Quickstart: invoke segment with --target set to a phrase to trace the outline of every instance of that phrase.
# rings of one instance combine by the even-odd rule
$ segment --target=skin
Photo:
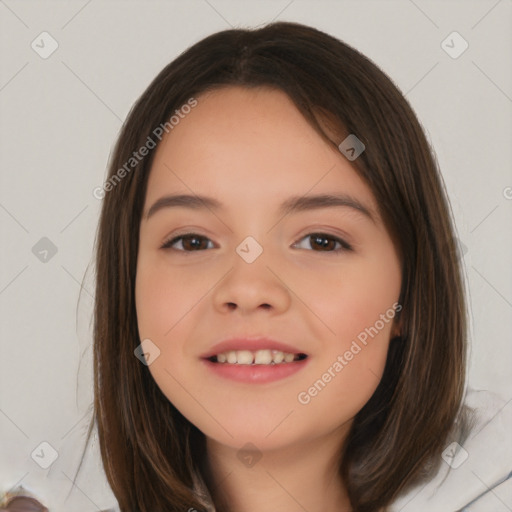
[[[198,96],[198,105],[169,132],[157,149],[150,174],[141,224],[136,283],[136,303],[140,340],[150,338],[161,353],[148,368],[164,395],[207,436],[208,457],[216,487],[215,494],[241,512],[262,511],[350,511],[345,489],[337,476],[338,451],[356,414],[372,396],[382,376],[390,338],[400,330],[392,319],[373,337],[306,405],[297,399],[325,374],[365,328],[370,327],[398,301],[401,284],[401,263],[397,251],[381,219],[374,196],[345,157],[316,133],[284,93],[266,88],[254,89],[230,87]],[[243,333],[264,335],[291,344],[308,354],[308,364],[298,373],[273,383],[259,384],[238,383],[218,376],[207,369],[199,357],[220,340]],[[330,207],[281,215],[277,208],[287,197],[320,194],[348,193],[367,207],[375,222],[351,207]],[[165,208],[146,219],[147,210],[162,196],[180,193],[216,197],[224,206],[219,212],[181,207]],[[249,265],[235,249],[249,235],[263,247],[263,253]],[[252,468],[242,463],[236,454],[248,442],[256,446],[261,458]],[[172,248],[160,248],[168,239],[190,232],[203,236],[195,244],[179,239]],[[312,233],[325,233],[329,242],[327,251],[307,236]],[[341,238],[352,246],[352,252],[343,249],[328,236]]]

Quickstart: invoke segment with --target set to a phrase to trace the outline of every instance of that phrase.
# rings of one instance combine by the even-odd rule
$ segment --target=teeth
[[[272,352],[269,350],[260,350],[258,351],[257,351],[254,357],[254,363],[257,364],[269,364],[273,361]]]
[[[252,352],[247,350],[229,351],[223,353],[217,354],[216,358],[218,363],[224,363],[249,365],[253,364],[262,365],[266,365],[292,362],[297,358],[298,360],[298,355],[290,353],[285,353],[281,351],[265,349]]]
[[[283,362],[285,357],[285,354],[282,352],[275,352],[273,355],[273,362],[277,364]]]
[[[245,350],[241,350],[243,351],[238,351],[236,352],[237,362],[239,364],[252,364],[254,359],[253,356],[252,352]]]
[[[294,355],[292,354],[287,353],[285,354],[284,355],[284,359],[285,363],[288,363],[293,361],[294,359]]]

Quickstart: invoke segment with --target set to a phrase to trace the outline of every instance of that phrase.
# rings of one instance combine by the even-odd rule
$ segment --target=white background
[[[95,511],[115,503],[102,474],[96,442],[74,486],[71,482],[80,459],[92,395],[90,320],[94,295],[93,276],[86,276],[77,315],[79,288],[92,257],[95,233],[101,202],[93,197],[92,190],[104,182],[109,155],[128,110],[158,72],[187,47],[209,34],[231,27],[257,26],[273,20],[297,21],[319,28],[361,50],[392,78],[415,110],[437,154],[463,248],[471,327],[470,387],[495,391],[507,401],[512,398],[510,371],[512,315],[512,157],[512,58],[512,0],[435,1],[421,0],[339,1],[273,0],[247,1],[218,0],[156,1],[52,1],[0,0],[1,62],[0,89],[0,221],[3,243],[0,270],[1,345],[0,374],[0,493],[20,484],[40,495],[52,510]],[[30,456],[43,440],[54,447],[59,457],[47,470],[40,468]],[[462,55],[454,60],[443,49],[440,43],[455,30],[470,44]],[[59,43],[56,51],[44,60],[30,45],[45,30]],[[43,236],[51,240],[58,252],[46,262],[41,262],[31,250]]]

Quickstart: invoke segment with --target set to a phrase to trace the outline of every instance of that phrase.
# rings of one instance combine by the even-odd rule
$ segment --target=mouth
[[[230,350],[219,353],[207,358],[210,362],[226,365],[247,365],[252,366],[261,365],[270,366],[286,364],[290,364],[299,361],[305,360],[308,356],[303,353],[298,353],[286,352],[278,350],[263,349],[254,351],[246,350]]]
[[[297,347],[266,338],[255,337],[253,338],[242,338],[226,340],[212,347],[209,352],[203,354],[201,358],[208,372],[220,378],[247,384],[269,384],[290,377],[300,371],[308,365],[310,356]]]

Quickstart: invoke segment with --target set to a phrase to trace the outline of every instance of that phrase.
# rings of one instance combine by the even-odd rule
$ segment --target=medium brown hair
[[[109,167],[109,180],[173,113],[193,97],[199,100],[202,93],[225,86],[268,87],[284,91],[308,121],[328,143],[337,147],[348,134],[355,134],[367,148],[351,165],[371,189],[402,259],[401,336],[391,340],[385,372],[375,393],[354,419],[343,449],[339,470],[355,512],[373,512],[385,507],[419,479],[428,477],[437,466],[449,433],[453,430],[460,413],[465,381],[466,345],[466,313],[462,274],[451,213],[437,163],[415,114],[396,86],[376,65],[352,47],[319,30],[296,23],[278,22],[256,29],[234,29],[216,33],[196,43],[168,65],[157,76],[134,105],[119,135]],[[96,291],[94,321],[94,416],[90,426],[97,425],[105,474],[123,512],[144,512],[204,510],[206,504],[194,490],[194,481],[206,481],[204,470],[205,436],[172,405],[156,384],[148,369],[133,354],[140,342],[134,298],[139,228],[148,179],[154,155],[154,149],[104,195],[96,242]],[[325,129],[326,123],[334,127],[335,137]]]

